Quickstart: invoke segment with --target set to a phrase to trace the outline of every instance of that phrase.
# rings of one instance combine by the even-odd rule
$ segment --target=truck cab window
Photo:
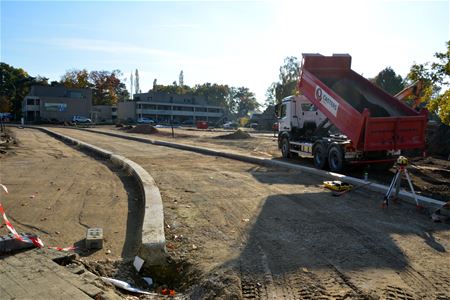
[[[311,103],[302,103],[301,106],[302,107],[302,111],[317,111],[317,107],[315,106]]]
[[[286,104],[283,104],[281,107],[280,116],[278,117],[282,118],[286,117]]]

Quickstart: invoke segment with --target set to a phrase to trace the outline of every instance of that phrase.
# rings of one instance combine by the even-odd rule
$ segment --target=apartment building
[[[92,91],[89,89],[81,89],[67,88],[63,86],[32,86],[29,93],[24,99],[22,103],[22,108],[23,116],[27,122],[42,121],[71,121],[74,115],[90,117],[92,105]]]
[[[209,105],[207,99],[201,96],[171,94],[160,92],[152,92],[146,93],[134,94],[134,101],[129,101],[118,103],[118,119],[124,121],[131,120],[135,121],[139,118],[150,118],[161,124],[172,122],[176,124],[194,124],[198,121],[207,121],[213,124],[221,121],[225,114],[225,109],[219,106]]]

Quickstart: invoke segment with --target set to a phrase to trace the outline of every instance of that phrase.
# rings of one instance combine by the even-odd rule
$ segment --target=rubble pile
[[[158,133],[158,129],[157,129],[151,125],[147,124],[143,124],[141,125],[137,125],[137,126],[133,128],[128,130],[129,133],[150,134],[153,134]]]
[[[241,130],[242,129],[239,129],[234,132],[230,134],[218,136],[214,138],[221,139],[228,139],[232,140],[237,139],[247,139],[251,138],[250,134],[246,132]]]

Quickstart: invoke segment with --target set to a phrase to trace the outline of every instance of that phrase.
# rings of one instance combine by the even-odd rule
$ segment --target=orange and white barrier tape
[[[12,224],[8,219],[5,212],[1,202],[0,203],[0,212],[3,218],[5,224],[8,230],[12,233],[15,238],[21,241],[34,244],[35,246],[39,248],[43,248],[44,247],[44,243],[42,241],[39,237],[31,237],[23,236],[19,235]],[[54,249],[58,251],[66,251],[75,250],[76,248],[75,246],[72,246],[68,247],[64,247],[66,248],[58,247],[47,247],[50,249]],[[2,184],[0,184],[4,191],[5,191],[7,195],[8,193],[7,187]]]
[[[0,213],[1,213],[6,226],[10,232],[14,235],[15,238],[20,240],[24,242],[31,243],[40,248],[44,247],[44,245],[42,241],[37,236],[36,238],[32,237],[20,236],[15,229],[8,219],[1,203],[0,204]]]

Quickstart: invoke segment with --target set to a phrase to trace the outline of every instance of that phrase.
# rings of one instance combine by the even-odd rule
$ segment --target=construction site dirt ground
[[[158,133],[148,134],[137,134],[129,133],[125,130],[121,130],[112,126],[98,126],[95,130],[118,132],[136,136],[201,146],[262,157],[276,159],[281,157],[281,153],[277,145],[277,137],[272,133],[267,132],[263,133],[249,129],[244,129],[251,134],[251,138],[233,139],[229,139],[219,138],[222,136],[231,134],[235,131],[229,130],[216,129],[208,130],[198,130],[191,128],[174,128],[174,138],[171,134],[171,128],[158,128]],[[450,201],[450,161],[442,157],[434,157],[411,157],[409,171],[415,191],[419,194],[437,199],[445,202]],[[385,169],[372,165],[367,170],[365,166],[357,166],[347,167],[344,173],[347,175],[359,178],[364,178],[364,172],[368,171],[369,175],[369,179],[388,186],[395,173],[395,168]],[[290,162],[313,167],[312,159],[295,157],[289,160]],[[405,181],[403,185],[409,189]]]
[[[88,260],[103,260],[107,258],[112,260],[123,257],[132,257],[135,253],[139,240],[134,234],[140,225],[136,218],[130,218],[129,214],[141,209],[136,198],[140,196],[133,180],[129,176],[105,161],[95,159],[37,130],[25,129],[11,129],[16,143],[8,146],[7,150],[0,157],[0,182],[9,188],[9,195],[1,194],[0,198],[9,219],[18,231],[35,233],[43,240],[46,246],[64,247],[73,245],[78,246],[80,255]],[[86,228],[103,227],[105,237],[103,249],[96,251],[83,251]],[[8,234],[7,229],[3,224],[0,228],[2,234]]]
[[[322,187],[323,178],[302,172],[260,166],[213,156],[209,156],[71,129],[53,128],[58,132],[123,155],[138,163],[153,176],[162,194],[166,229],[167,249],[178,267],[173,285],[193,299],[243,298],[252,299],[348,299],[369,298],[400,299],[450,299],[450,224],[432,223],[429,215],[416,211],[415,207],[400,203],[381,209],[383,195],[361,189],[341,197],[335,197]],[[159,274],[147,274],[156,278]]]

